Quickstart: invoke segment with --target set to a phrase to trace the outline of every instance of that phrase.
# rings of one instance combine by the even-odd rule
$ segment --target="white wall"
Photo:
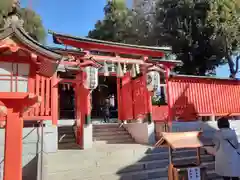
[[[147,123],[127,123],[129,124],[124,124],[123,127],[130,133],[132,137],[135,141],[136,142],[140,144],[154,144],[155,142],[154,125],[154,123],[149,124]]]
[[[40,171],[39,171],[42,164],[43,164],[43,166],[47,163],[47,158],[45,157],[47,153],[52,153],[56,152],[58,148],[57,145],[57,127],[55,126],[49,126],[48,124],[48,127],[44,127],[43,130],[43,150],[41,145],[42,139],[42,132],[40,127],[26,128],[23,129],[23,149],[22,158],[23,176],[23,180],[37,180],[37,175],[39,176]],[[4,153],[5,133],[5,129],[0,129],[0,159],[4,159]],[[2,176],[4,163],[5,162],[1,161],[0,166],[0,180],[2,180]],[[47,172],[46,171],[43,167],[43,175]],[[42,154],[40,153],[43,152]],[[42,159],[43,161],[40,160]]]
[[[83,138],[84,136],[83,143],[83,148],[86,149],[92,148],[93,142],[93,129],[92,124],[88,124],[90,125],[84,125],[84,131]]]

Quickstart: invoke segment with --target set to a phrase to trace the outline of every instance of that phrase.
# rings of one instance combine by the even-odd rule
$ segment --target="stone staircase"
[[[71,125],[65,125],[63,126],[59,126],[58,129],[58,148],[61,149],[79,149],[79,146],[76,144],[75,139],[73,128]]]
[[[56,180],[97,180],[167,180],[168,154],[168,148],[155,148],[148,146],[136,144],[119,144],[121,143],[111,144],[95,143],[93,148],[81,151],[82,150],[60,150],[56,153],[50,154],[48,155],[47,172],[48,170],[47,179]],[[190,163],[195,161],[196,150],[182,149],[173,153],[174,163]],[[213,156],[205,154],[204,151],[201,151],[203,164],[208,168],[208,179],[219,179],[214,172],[214,160]],[[100,128],[96,127],[95,130]]]
[[[134,141],[130,135],[124,128],[119,126],[119,124],[115,123],[110,123],[106,124],[94,124],[93,127],[93,141],[96,143],[115,144],[121,144],[121,143],[125,144],[134,143]]]

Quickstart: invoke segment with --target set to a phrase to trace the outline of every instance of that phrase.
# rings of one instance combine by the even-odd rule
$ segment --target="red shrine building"
[[[0,30],[0,93],[1,147],[0,155],[5,165],[0,167],[4,180],[19,180],[28,175],[29,171],[23,168],[37,156],[39,160],[43,151],[53,153],[57,151],[59,138],[58,133],[58,126],[74,121],[74,125],[77,148],[82,149],[91,148],[93,141],[93,130],[92,125],[102,119],[101,108],[105,99],[109,98],[112,106],[111,112],[114,123],[122,123],[132,136],[140,134],[145,137],[142,143],[154,143],[154,139],[149,138],[149,131],[154,132],[157,123],[164,123],[170,131],[172,121],[191,121],[196,120],[200,117],[232,115],[237,117],[240,113],[240,102],[238,98],[240,91],[239,81],[230,79],[218,79],[210,77],[197,77],[171,74],[172,69],[176,66],[181,65],[181,61],[171,59],[167,55],[172,49],[166,48],[139,46],[75,37],[56,33],[52,33],[54,42],[68,48],[51,48],[43,46],[34,40],[24,31],[20,22],[12,18],[4,29]],[[152,104],[152,99],[159,89],[161,93],[158,105]],[[142,125],[140,130],[138,124]]]

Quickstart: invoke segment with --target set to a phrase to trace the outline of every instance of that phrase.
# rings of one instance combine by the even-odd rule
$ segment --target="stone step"
[[[65,135],[72,136],[70,135],[74,136],[75,132],[74,134],[74,131],[69,131],[71,130],[67,131],[64,131],[58,132],[58,137],[63,136],[61,135]]]
[[[117,174],[121,177],[121,180],[144,180],[163,177],[167,177],[168,175],[167,168],[155,168],[157,169],[144,170],[132,172],[125,173],[119,174],[121,173]]]
[[[130,138],[123,138],[117,139],[103,140],[98,140],[94,141],[94,143],[101,144],[127,144],[131,143],[129,144],[135,143],[133,139],[129,137]]]
[[[162,177],[160,178],[148,179],[149,180],[168,180],[168,177]],[[223,180],[223,178],[216,176],[218,177],[213,178],[213,179],[208,178],[208,180],[214,180],[212,179],[216,180]]]
[[[141,162],[137,162],[128,166],[120,171],[119,173],[123,173],[128,172],[135,171],[139,170],[137,171],[152,169],[167,167],[168,167],[169,161],[168,159],[164,159],[162,160],[157,160]],[[173,161],[175,165],[176,164],[189,164],[197,161],[195,159],[194,157],[186,157],[184,158],[177,158]],[[205,159],[207,160],[202,159],[203,163],[201,163],[209,169],[214,169],[215,165],[214,161],[208,161],[211,159]]]
[[[214,171],[207,171],[208,180],[222,180],[224,179],[220,177],[216,174],[215,173]],[[159,177],[161,178],[146,179],[149,180],[168,180],[168,177]]]
[[[124,149],[118,152],[106,153],[97,155],[95,151],[88,151],[90,155],[84,153],[79,155],[74,152],[70,153],[71,152],[60,153],[57,157],[55,153],[49,160],[52,162],[59,164],[57,167],[51,168],[51,172],[61,171],[68,169],[85,169],[91,167],[92,171],[96,167],[102,172],[108,171],[113,172],[119,169],[120,173],[129,171],[159,168],[164,168],[168,166],[168,159],[164,159],[147,161],[140,161],[148,154],[144,154],[144,151],[138,155],[136,151],[135,153]],[[191,163],[196,161],[195,157],[188,157],[186,158],[178,158],[174,159],[174,163]],[[214,158],[208,155],[202,155],[202,162],[208,162]],[[65,163],[61,166],[59,166],[61,163],[60,158]],[[83,162],[80,165],[79,162]],[[100,149],[99,152],[103,150]],[[123,154],[118,154],[121,153]]]
[[[96,179],[113,180],[148,180],[161,179],[167,178],[168,174],[168,170],[167,167],[165,168],[159,168],[147,170],[143,170],[132,172],[123,173],[115,172],[110,168],[108,172],[104,171],[101,170],[103,169],[92,169],[87,171],[83,171],[80,169],[69,170],[58,172],[60,173],[49,173],[50,178],[49,179],[53,180],[57,180],[57,178],[53,178],[53,176],[59,174],[59,179],[65,179],[61,177],[68,177],[72,176],[72,179],[78,180],[85,179],[92,180]],[[216,179],[220,177],[215,174],[214,170],[209,170],[211,171],[207,171],[208,179]]]
[[[74,131],[74,130],[69,128],[68,130],[58,130],[58,134],[62,134],[66,133],[67,134],[75,132]]]
[[[213,180],[222,179],[220,176],[215,173],[215,170],[209,170],[211,171],[207,171],[207,177],[209,180]]]
[[[102,136],[94,137],[93,139],[97,141],[106,140],[104,141],[113,140],[121,140],[122,138],[122,140],[126,139],[130,139],[128,138],[132,139],[130,135],[128,134],[124,134],[122,135],[118,135],[106,136]]]
[[[167,178],[168,176],[168,169],[167,167],[165,168],[159,168],[148,170],[142,170],[133,172],[123,173],[117,173],[121,178],[121,180],[147,180],[158,179]],[[212,170],[207,170],[207,178],[210,179],[217,179],[220,177],[215,173],[214,169],[210,169]]]
[[[168,153],[166,152],[162,153],[146,154],[146,150],[149,148],[142,145],[135,144],[129,143],[131,144],[110,144],[102,145],[101,142],[94,142],[94,148],[88,150],[78,151],[70,152],[72,151],[63,152],[59,152],[50,156],[50,160],[56,162],[62,159],[67,163],[68,161],[72,163],[75,162],[75,159],[78,159],[78,161],[68,168],[74,168],[74,166],[84,168],[85,164],[77,165],[79,161],[83,162],[87,161],[91,166],[97,164],[101,167],[106,165],[104,164],[108,161],[107,166],[127,166],[138,163],[147,164],[148,168],[160,167],[160,165],[165,166],[168,164]],[[187,163],[193,162],[197,161],[195,157],[180,158],[177,157],[173,159],[176,163],[182,160],[182,161]],[[206,162],[211,161],[214,159],[211,155],[201,155],[202,162]],[[71,158],[64,159],[62,157],[68,157],[71,156]],[[100,147],[95,148],[97,143]],[[186,151],[187,150],[183,150],[178,153]],[[105,145],[107,147],[105,150]],[[184,158],[186,159],[185,162]]]
[[[79,145],[75,142],[62,142],[58,144],[58,149],[61,150],[66,150],[64,149],[69,150],[73,149],[76,150],[80,150],[81,149]]]
[[[107,123],[105,124],[99,124],[93,125],[93,129],[101,129],[110,128],[108,129],[114,128],[118,128],[121,126],[117,123]]]
[[[122,131],[126,132],[127,131],[123,128],[117,128],[119,127],[115,128],[105,128],[93,129],[93,133],[106,132],[112,132],[113,133]]]
[[[59,139],[63,137],[66,138],[75,138],[75,134],[73,132],[71,133],[66,133],[58,134],[58,137]]]
[[[142,161],[158,160],[164,159],[168,159],[169,155],[169,153],[167,152],[160,152],[158,153],[147,153],[145,157],[143,157]],[[178,157],[176,158],[187,157],[194,156],[197,154],[194,151],[190,150],[183,150],[181,151],[177,151],[173,153],[173,158]]]
[[[151,148],[148,148],[146,153],[156,153],[165,152],[169,152],[169,148],[165,147],[157,147],[159,148],[153,147],[149,147]],[[183,149],[178,149],[172,152],[173,154],[177,152],[185,151],[189,151],[196,152],[196,151],[195,149],[181,148]],[[201,148],[200,151],[201,154],[206,154],[205,150]]]
[[[71,135],[66,134],[68,135],[64,134],[66,135],[59,136],[59,138],[58,142],[61,143],[74,142],[75,142],[75,138],[74,135],[69,134]]]
[[[123,135],[130,134],[126,131],[123,130],[119,131],[113,131],[115,132],[111,131],[103,131],[93,132],[93,137],[108,136],[119,135]]]
[[[147,180],[168,180],[168,177],[162,177],[158,178],[153,178]]]
[[[73,126],[60,126],[59,128],[58,126],[58,131],[66,131],[73,130]]]
[[[58,153],[50,155],[48,159],[49,160],[48,167],[48,179],[55,180],[63,180],[67,179],[74,180],[94,180],[98,179],[105,180],[167,180],[168,154],[168,148],[156,148],[148,146],[136,144],[133,144],[132,138],[128,145],[126,141],[120,144],[108,144],[108,141],[95,141],[93,148],[81,151],[73,150],[59,151]],[[182,149],[172,153],[174,154],[173,163],[189,163],[197,161],[195,155],[197,151],[188,149]],[[201,153],[202,154],[201,158],[203,165],[207,167],[211,178],[217,180],[218,176],[214,172],[214,157],[210,155],[205,155],[203,149]],[[74,143],[59,144],[59,149],[67,149],[64,145],[73,146],[68,149],[78,149],[79,147]],[[107,143],[103,145],[100,143]]]

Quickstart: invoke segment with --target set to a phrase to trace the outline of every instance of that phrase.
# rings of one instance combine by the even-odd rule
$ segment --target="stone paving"
[[[133,164],[138,161],[149,147],[147,146],[135,144],[95,144],[92,149],[84,150],[60,150],[56,153],[48,154],[47,171],[47,179],[50,180],[86,180],[116,180],[120,178],[115,172],[122,169],[127,166]],[[74,143],[72,147],[75,147]]]

